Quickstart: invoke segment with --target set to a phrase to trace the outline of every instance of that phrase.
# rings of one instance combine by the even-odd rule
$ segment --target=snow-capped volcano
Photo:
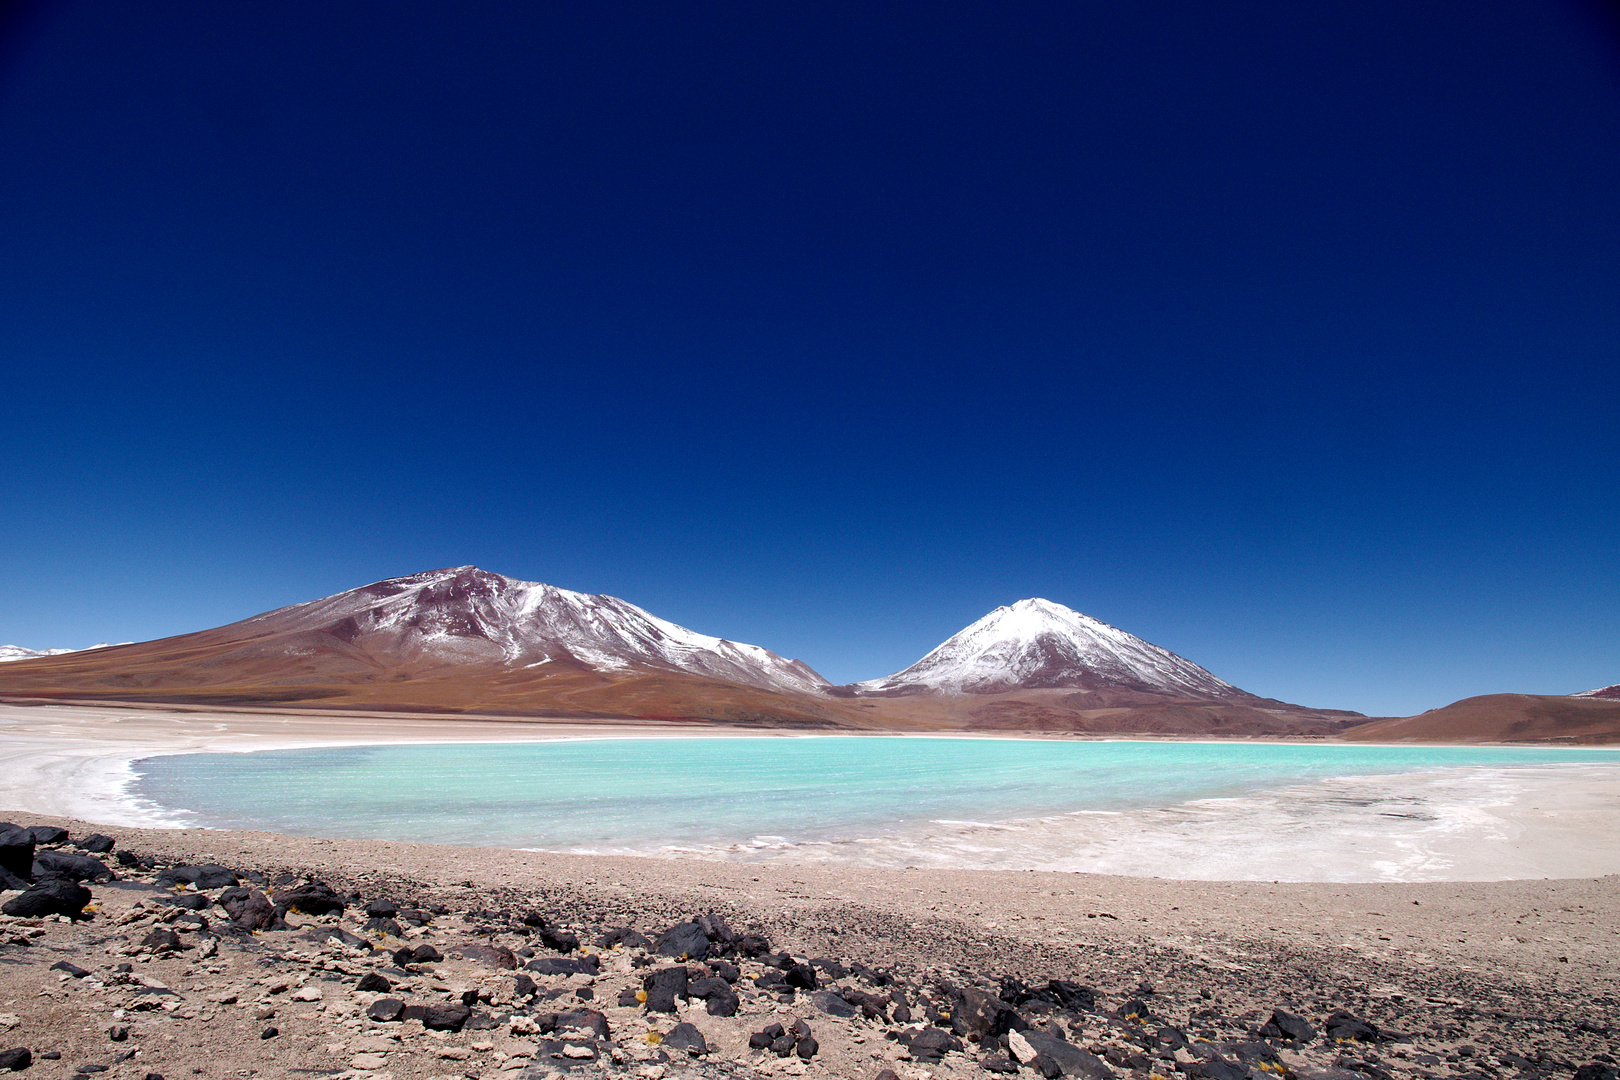
[[[997,609],[944,642],[916,663],[889,677],[853,684],[856,695],[929,692],[989,694],[1021,689],[1062,688],[1112,688],[1162,692],[1197,698],[1229,698],[1250,696],[1183,658],[1110,625],[1051,601],[1032,597]]]
[[[105,642],[90,646],[83,650],[61,648],[38,650],[33,650],[13,645],[0,645],[0,662],[8,662],[62,655],[111,647],[110,643]]]
[[[363,649],[368,655],[432,661],[490,663],[510,668],[534,667],[553,661],[572,662],[602,673],[625,672],[637,667],[668,669],[779,692],[822,692],[828,682],[802,662],[781,657],[761,647],[703,635],[657,617],[619,598],[581,593],[462,566],[387,580],[325,598],[280,609],[235,624],[242,633],[278,635],[318,632]]]

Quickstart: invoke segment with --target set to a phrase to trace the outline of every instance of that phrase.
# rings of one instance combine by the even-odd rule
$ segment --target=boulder
[[[1217,1053],[1192,1064],[1188,1068],[1188,1075],[1206,1080],[1248,1080],[1249,1070],[1245,1065],[1226,1059]]]
[[[185,944],[175,932],[165,927],[157,927],[148,932],[141,941],[142,946],[154,952],[163,953],[180,951],[192,947]]]
[[[1332,1013],[1324,1023],[1324,1033],[1327,1038],[1336,1040],[1379,1041],[1380,1033],[1376,1026],[1344,1010],[1339,1010]]]
[[[1259,1033],[1262,1037],[1294,1040],[1302,1043],[1312,1041],[1317,1035],[1316,1029],[1302,1017],[1280,1009],[1275,1009],[1268,1022],[1259,1029]]]
[[[1096,995],[1093,989],[1074,982],[1062,980],[1050,980],[1045,989],[1038,995],[1061,1007],[1078,1011],[1088,1011],[1096,1008]]]
[[[236,875],[231,871],[215,864],[206,864],[201,866],[187,865],[168,867],[158,873],[156,880],[158,884],[177,885],[189,885],[198,890],[210,890],[218,888],[228,888],[237,884]]]
[[[69,839],[69,832],[61,827],[38,825],[27,828],[36,845],[52,845],[66,843]]]
[[[770,945],[768,940],[762,935],[750,933],[740,935],[731,943],[733,952],[737,955],[747,958],[753,958],[762,956],[770,952]]]
[[[645,1004],[648,1011],[672,1013],[676,1011],[675,1002],[677,998],[686,999],[689,995],[689,973],[683,965],[658,969],[643,978],[643,988],[647,995]]]
[[[38,917],[54,914],[64,915],[73,920],[81,917],[83,909],[92,899],[90,891],[77,883],[63,878],[47,878],[0,906],[0,913],[19,917]]]
[[[1114,1075],[1103,1061],[1091,1053],[1064,1040],[1034,1028],[1010,1031],[1007,1035],[1008,1047],[1013,1056],[1023,1063],[1031,1064],[1039,1057],[1043,1056],[1055,1063],[1061,1075],[1080,1077],[1090,1080],[1104,1080]]]
[[[736,936],[726,922],[722,915],[714,913],[699,916],[695,921],[710,941],[717,944],[728,944],[736,940]]]
[[[542,1033],[564,1032],[572,1030],[591,1032],[595,1037],[605,1041],[611,1038],[610,1030],[605,1014],[593,1009],[578,1009],[549,1014],[536,1018]]]
[[[621,946],[625,948],[651,948],[652,942],[646,936],[629,927],[619,927],[605,930],[598,938],[598,945],[603,948],[611,948],[617,946]]]
[[[276,908],[260,890],[238,887],[224,889],[217,901],[237,927],[251,931],[261,931],[287,928]]]
[[[680,959],[703,959],[708,956],[710,949],[709,938],[697,922],[683,922],[672,927],[659,937],[654,950],[659,954]]]
[[[516,970],[518,966],[517,958],[511,949],[501,946],[478,944],[470,944],[459,947],[455,952],[462,958],[484,962],[499,970]]]
[[[810,965],[795,963],[784,972],[784,981],[786,985],[795,989],[810,990],[816,990],[819,984],[815,971]]]
[[[726,979],[715,976],[688,982],[688,995],[692,998],[704,1000],[709,1015],[720,1017],[734,1016],[740,1004],[740,1000]]]
[[[207,910],[213,902],[205,894],[194,892],[186,892],[164,898],[169,905],[193,912],[199,912]]]
[[[785,1034],[785,1030],[780,1023],[773,1023],[760,1031],[750,1035],[749,1046],[754,1049],[766,1049],[771,1047],[777,1039],[782,1038]]]
[[[667,1050],[685,1051],[692,1056],[709,1053],[709,1047],[702,1033],[691,1023],[683,1022],[678,1024],[668,1033],[663,1036],[661,1046]]]
[[[967,1032],[982,1041],[999,1037],[1012,1030],[1022,1030],[1029,1026],[1022,1016],[1004,1000],[993,994],[975,987],[969,987],[962,991],[962,1004],[954,1015],[961,1020]]]
[[[567,954],[579,948],[579,939],[575,934],[547,925],[538,929],[537,934],[542,945],[550,950]]]
[[[359,992],[378,993],[387,994],[392,988],[392,984],[387,978],[376,972],[369,972],[360,978],[355,988]]]
[[[543,975],[569,975],[582,974],[595,976],[600,973],[599,962],[595,956],[587,956],[580,958],[556,957],[537,957],[523,966],[528,970]]]
[[[927,1027],[900,1033],[897,1038],[916,1059],[923,1061],[939,1061],[946,1052],[960,1051],[964,1048],[962,1042],[948,1032],[938,1027]]]
[[[36,846],[31,834],[28,830],[13,826],[0,831],[0,869],[19,879],[26,879],[31,875],[35,856]]]
[[[399,913],[399,906],[391,901],[380,899],[374,899],[367,904],[365,912],[369,918],[378,919],[391,919]]]
[[[285,889],[275,889],[274,898],[277,904],[287,910],[315,916],[343,913],[346,901],[327,885],[318,881]]]
[[[115,876],[103,862],[90,856],[58,851],[36,851],[33,867],[33,876],[37,878],[52,875],[64,877],[77,881],[87,881],[96,882],[110,880]]]
[[[0,1051],[0,1069],[11,1071],[21,1071],[30,1067],[32,1063],[32,1055],[30,1049],[25,1047],[19,1047]]]
[[[75,842],[73,846],[90,853],[104,854],[112,852],[116,842],[112,837],[97,833],[83,838]]]
[[[423,944],[414,948],[411,953],[411,962],[416,964],[433,963],[441,962],[444,958],[442,954],[433,946],[429,944]]]
[[[857,1006],[831,990],[814,992],[810,996],[810,1000],[813,1005],[825,1014],[840,1018],[852,1018],[860,1014],[861,1010]]]
[[[366,922],[363,928],[366,932],[390,936],[398,938],[403,936],[404,931],[400,924],[392,918],[386,917],[372,917]]]
[[[400,1021],[403,1017],[405,1006],[403,1002],[397,999],[389,998],[384,998],[374,1001],[368,1008],[366,1014],[370,1019],[379,1022],[393,1022]]]
[[[402,1014],[402,1020],[419,1020],[427,1029],[436,1030],[460,1031],[471,1016],[472,1010],[467,1006],[457,1003],[432,1002],[428,1003],[406,1005]]]

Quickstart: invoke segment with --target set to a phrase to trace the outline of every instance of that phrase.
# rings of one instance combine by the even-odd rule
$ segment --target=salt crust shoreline
[[[93,821],[123,827],[172,828],[182,823],[128,794],[133,760],[162,755],[390,744],[501,743],[610,738],[789,737],[862,733],[777,730],[693,724],[688,726],[341,714],[267,713],[53,705],[0,705],[0,803],[24,812]],[[1518,771],[1519,782],[1487,808],[1469,808],[1476,821],[1429,861],[1461,880],[1544,877],[1587,878],[1620,871],[1620,765],[1569,772],[1547,767]],[[1360,871],[1325,873],[1323,881],[1400,880],[1400,876]],[[868,734],[980,738],[1019,737],[1002,734],[885,731]],[[1103,871],[1148,876],[1141,860],[1102,865]],[[1251,879],[1259,874],[1194,871],[1181,877]],[[1385,787],[1412,778],[1384,777]],[[1411,880],[1438,880],[1433,871]],[[815,863],[814,852],[804,851],[801,856]]]

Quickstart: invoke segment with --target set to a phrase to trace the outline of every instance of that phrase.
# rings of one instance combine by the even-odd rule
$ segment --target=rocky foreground
[[[1600,909],[1566,902],[1532,950],[1515,954],[1505,943],[1464,956],[1316,943],[1268,908],[1250,922],[1135,928],[1143,897],[1125,895],[1111,911],[1090,900],[1065,902],[1055,889],[1039,890],[1058,905],[1008,903],[999,917],[1046,922],[1046,911],[1087,928],[1083,940],[1065,927],[1006,932],[997,923],[965,919],[960,907],[989,905],[960,890],[920,895],[909,910],[879,901],[815,896],[809,870],[779,882],[786,892],[774,902],[668,863],[669,888],[560,875],[477,874],[526,855],[434,849],[443,861],[428,873],[423,866],[389,865],[404,848],[281,841],[251,834],[68,831],[59,825],[0,826],[0,1067],[54,1077],[1083,1077],[1088,1080],[1614,1080],[1619,1035],[1611,927],[1590,927]],[[1377,918],[1382,942],[1411,926],[1411,912]],[[1444,914],[1437,935],[1464,935],[1473,929]],[[1615,879],[1581,884],[1612,900]],[[1497,913],[1518,927],[1541,911]],[[1212,900],[1208,915],[1232,910],[1230,897]]]

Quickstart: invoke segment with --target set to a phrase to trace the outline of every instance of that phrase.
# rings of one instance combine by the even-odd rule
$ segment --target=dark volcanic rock
[[[403,1010],[402,1020],[420,1020],[427,1029],[437,1030],[460,1031],[471,1016],[471,1009],[464,1005],[451,1003],[408,1004]]]
[[[1327,1038],[1337,1040],[1378,1041],[1381,1034],[1376,1026],[1342,1009],[1332,1013],[1324,1023],[1324,1033]]]
[[[218,902],[236,926],[249,931],[261,931],[286,928],[278,912],[262,891],[240,887],[226,888],[218,898]]]
[[[155,952],[172,952],[192,948],[185,944],[174,931],[163,927],[158,927],[148,932],[142,940],[140,945]]]
[[[645,1004],[648,1011],[674,1013],[676,998],[686,999],[689,995],[689,974],[685,966],[675,966],[656,970],[643,978],[643,987],[647,995]]]
[[[53,826],[36,825],[26,828],[37,845],[49,845],[66,843],[69,839],[69,832],[65,829]]]
[[[626,948],[651,948],[652,942],[646,936],[629,927],[617,927],[605,931],[598,937],[598,945],[603,948],[611,948],[615,946],[622,946]]]
[[[578,935],[547,925],[538,928],[537,935],[542,945],[550,950],[567,954],[574,951],[579,947]]]
[[[544,975],[562,975],[585,974],[594,976],[600,973],[599,962],[595,956],[588,956],[581,958],[555,957],[538,957],[524,965],[527,970]]]
[[[97,882],[111,880],[113,875],[110,869],[99,860],[89,856],[57,851],[36,851],[32,872],[36,878],[51,875],[65,877],[72,880]]]
[[[537,1018],[537,1022],[543,1032],[547,1033],[572,1030],[589,1031],[598,1038],[605,1041],[611,1038],[610,1030],[605,1014],[595,1009],[578,1009],[549,1014]]]
[[[398,938],[403,936],[404,932],[400,924],[391,918],[383,917],[372,917],[365,923],[363,929],[367,932],[387,935]]]
[[[369,918],[378,919],[390,919],[398,914],[399,908],[396,904],[388,900],[374,899],[367,904],[365,912]]]
[[[441,962],[444,958],[440,952],[434,946],[427,944],[416,946],[411,952],[411,962],[416,964],[433,963]]]
[[[1027,1028],[1017,1032],[1015,1045],[1021,1043],[1034,1051],[1034,1057],[1044,1057],[1056,1065],[1061,1075],[1081,1077],[1091,1080],[1103,1080],[1114,1075],[1103,1061],[1091,1053],[1064,1040],[1034,1028]],[[1014,1054],[1022,1059],[1027,1056]],[[1032,1063],[1033,1058],[1025,1063]]]
[[[1012,1030],[1021,1030],[1028,1027],[1027,1021],[1005,1001],[999,997],[974,987],[969,987],[962,992],[962,1005],[956,1014],[962,1021],[968,1033],[975,1035],[981,1040],[998,1037]]]
[[[461,958],[483,961],[498,969],[507,970],[514,970],[518,967],[517,958],[511,949],[501,946],[477,944],[459,946],[455,951]]]
[[[904,1045],[914,1058],[925,1061],[937,1061],[947,1052],[960,1051],[964,1048],[962,1042],[946,1031],[937,1027],[927,1027],[914,1031],[903,1032],[896,1038]]]
[[[694,922],[678,923],[660,936],[656,944],[655,951],[661,955],[682,959],[703,959],[708,956],[710,948],[709,938],[698,923]]]
[[[1302,1017],[1280,1009],[1275,1009],[1268,1022],[1259,1029],[1259,1034],[1263,1037],[1295,1040],[1302,1043],[1310,1041],[1316,1037],[1316,1028]]]
[[[810,990],[817,989],[819,982],[815,971],[810,965],[795,963],[784,972],[784,980],[786,985],[795,989]]]
[[[359,992],[386,993],[392,989],[392,985],[387,978],[376,972],[369,972],[360,978],[355,988]]]
[[[380,1022],[394,1022],[402,1019],[405,1006],[403,1002],[397,999],[383,998],[375,1001],[368,1007],[366,1015],[371,1019]]]
[[[30,887],[24,892],[0,905],[0,911],[7,915],[22,917],[37,917],[54,914],[64,915],[74,919],[79,918],[85,905],[91,901],[92,895],[89,890],[74,882],[61,878],[49,878]]]
[[[817,992],[809,996],[811,1003],[822,1012],[834,1017],[843,1018],[852,1018],[860,1014],[860,1008],[848,1001],[842,996],[830,990]]]
[[[784,1036],[785,1030],[781,1024],[773,1023],[760,1031],[750,1035],[749,1046],[754,1049],[763,1049],[770,1048],[776,1040]]]
[[[228,888],[237,884],[236,874],[225,868],[212,863],[199,866],[187,865],[169,867],[159,872],[156,879],[159,884],[179,885],[188,884],[199,890],[209,890],[219,888]]]
[[[1247,1080],[1250,1072],[1246,1066],[1230,1061],[1217,1054],[1194,1063],[1188,1069],[1188,1075],[1201,1077],[1205,1080]]]
[[[74,843],[74,846],[84,851],[101,854],[105,854],[113,851],[116,841],[111,837],[98,833],[85,837]]]
[[[667,1049],[680,1050],[696,1055],[709,1053],[709,1047],[703,1035],[693,1024],[683,1022],[678,1024],[662,1038],[662,1046]]]
[[[32,1054],[28,1047],[19,1047],[0,1051],[0,1069],[11,1071],[19,1071],[29,1068],[32,1063]]]
[[[287,889],[277,889],[274,894],[275,902],[288,910],[316,916],[330,914],[342,914],[346,905],[346,901],[327,885],[318,881]]]

